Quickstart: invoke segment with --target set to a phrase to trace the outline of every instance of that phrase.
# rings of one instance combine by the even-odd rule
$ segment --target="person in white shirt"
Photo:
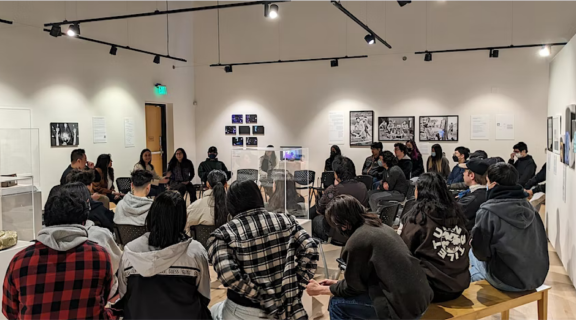
[[[131,187],[132,191],[125,195],[123,199],[118,203],[115,211],[114,220],[114,224],[125,225],[144,226],[147,215],[154,200],[147,198],[150,191],[153,178],[153,174],[145,170],[136,170],[131,173]]]
[[[220,170],[213,170],[208,174],[206,184],[209,190],[205,191],[203,197],[189,205],[187,211],[188,217],[187,219],[186,232],[189,233],[190,226],[203,225],[213,225],[219,227],[227,222],[226,198],[227,178],[226,173]]]

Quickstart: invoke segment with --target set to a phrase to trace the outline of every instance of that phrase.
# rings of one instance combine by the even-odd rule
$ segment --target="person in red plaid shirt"
[[[94,242],[88,240],[88,232],[84,225],[90,211],[89,203],[79,193],[64,189],[48,200],[45,206],[45,227],[39,232],[36,243],[24,249],[15,255],[8,268],[3,286],[2,312],[7,319],[107,319],[113,317],[111,311],[105,308],[112,284],[113,278],[112,266],[109,255],[105,249]]]

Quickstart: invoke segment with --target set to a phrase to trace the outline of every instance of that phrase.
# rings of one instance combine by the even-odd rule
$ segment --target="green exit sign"
[[[159,95],[167,95],[167,87],[163,85],[158,84],[155,86],[156,94]]]

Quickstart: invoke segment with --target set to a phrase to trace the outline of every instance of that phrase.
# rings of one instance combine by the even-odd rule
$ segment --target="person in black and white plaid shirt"
[[[227,196],[227,208],[233,219],[213,232],[207,243],[209,257],[223,285],[228,288],[227,293],[228,299],[213,306],[211,310],[213,319],[246,320],[266,318],[273,319],[309,319],[301,301],[302,294],[309,281],[315,274],[318,258],[317,244],[307,232],[290,215],[267,212],[258,186],[252,180],[232,183]]]

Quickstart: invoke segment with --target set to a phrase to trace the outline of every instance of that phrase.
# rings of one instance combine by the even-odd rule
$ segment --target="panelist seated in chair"
[[[289,213],[298,216],[305,215],[304,209],[305,207],[305,199],[297,191],[295,182],[292,174],[287,172],[286,175],[281,175],[279,179],[275,179],[273,185],[273,192],[268,202],[266,207],[269,212],[280,213]]]
[[[226,209],[226,202],[227,176],[223,171],[217,170],[213,170],[208,174],[206,183],[208,190],[204,192],[204,194],[202,198],[190,204],[187,209],[187,222],[185,230],[188,234],[191,226],[203,225],[219,227],[227,222],[228,211]]]
[[[150,191],[149,196],[155,196],[165,190],[165,184],[169,182],[169,179],[165,177],[161,177],[156,171],[152,163],[152,152],[148,149],[142,149],[139,162],[134,165],[133,171],[140,170],[145,170],[149,172],[153,175],[152,186]]]
[[[226,173],[228,181],[232,175],[223,162],[218,160],[218,151],[215,146],[211,146],[208,150],[208,158],[200,164],[198,171],[200,178],[203,183],[206,182],[208,174],[213,170],[220,170]]]
[[[178,148],[169,162],[167,170],[166,176],[170,178],[169,187],[172,190],[177,190],[183,198],[187,192],[190,196],[190,202],[194,202],[197,198],[195,188],[191,182],[195,175],[195,170],[192,161],[188,159],[185,150],[181,148]]]
[[[131,173],[131,187],[132,191],[125,195],[123,199],[117,204],[114,217],[114,223],[118,225],[123,225],[144,226],[147,215],[154,200],[147,198],[147,197],[151,189],[151,183],[153,176],[149,171],[141,170],[136,170]]]
[[[416,202],[412,209],[404,215],[399,232],[401,237],[414,257],[420,260],[420,264],[425,272],[430,286],[434,292],[433,302],[442,302],[455,299],[462,295],[463,291],[468,288],[470,283],[469,262],[468,254],[470,249],[469,234],[466,228],[466,219],[460,207],[449,191],[443,178],[436,172],[421,174],[416,184],[415,194]]]
[[[408,191],[410,184],[403,171],[398,165],[398,160],[396,156],[389,151],[384,151],[380,156],[379,162],[386,171],[384,176],[377,190],[373,190],[369,192],[369,202],[372,212],[377,212],[379,204],[384,201],[396,201],[400,202],[404,200]]]

